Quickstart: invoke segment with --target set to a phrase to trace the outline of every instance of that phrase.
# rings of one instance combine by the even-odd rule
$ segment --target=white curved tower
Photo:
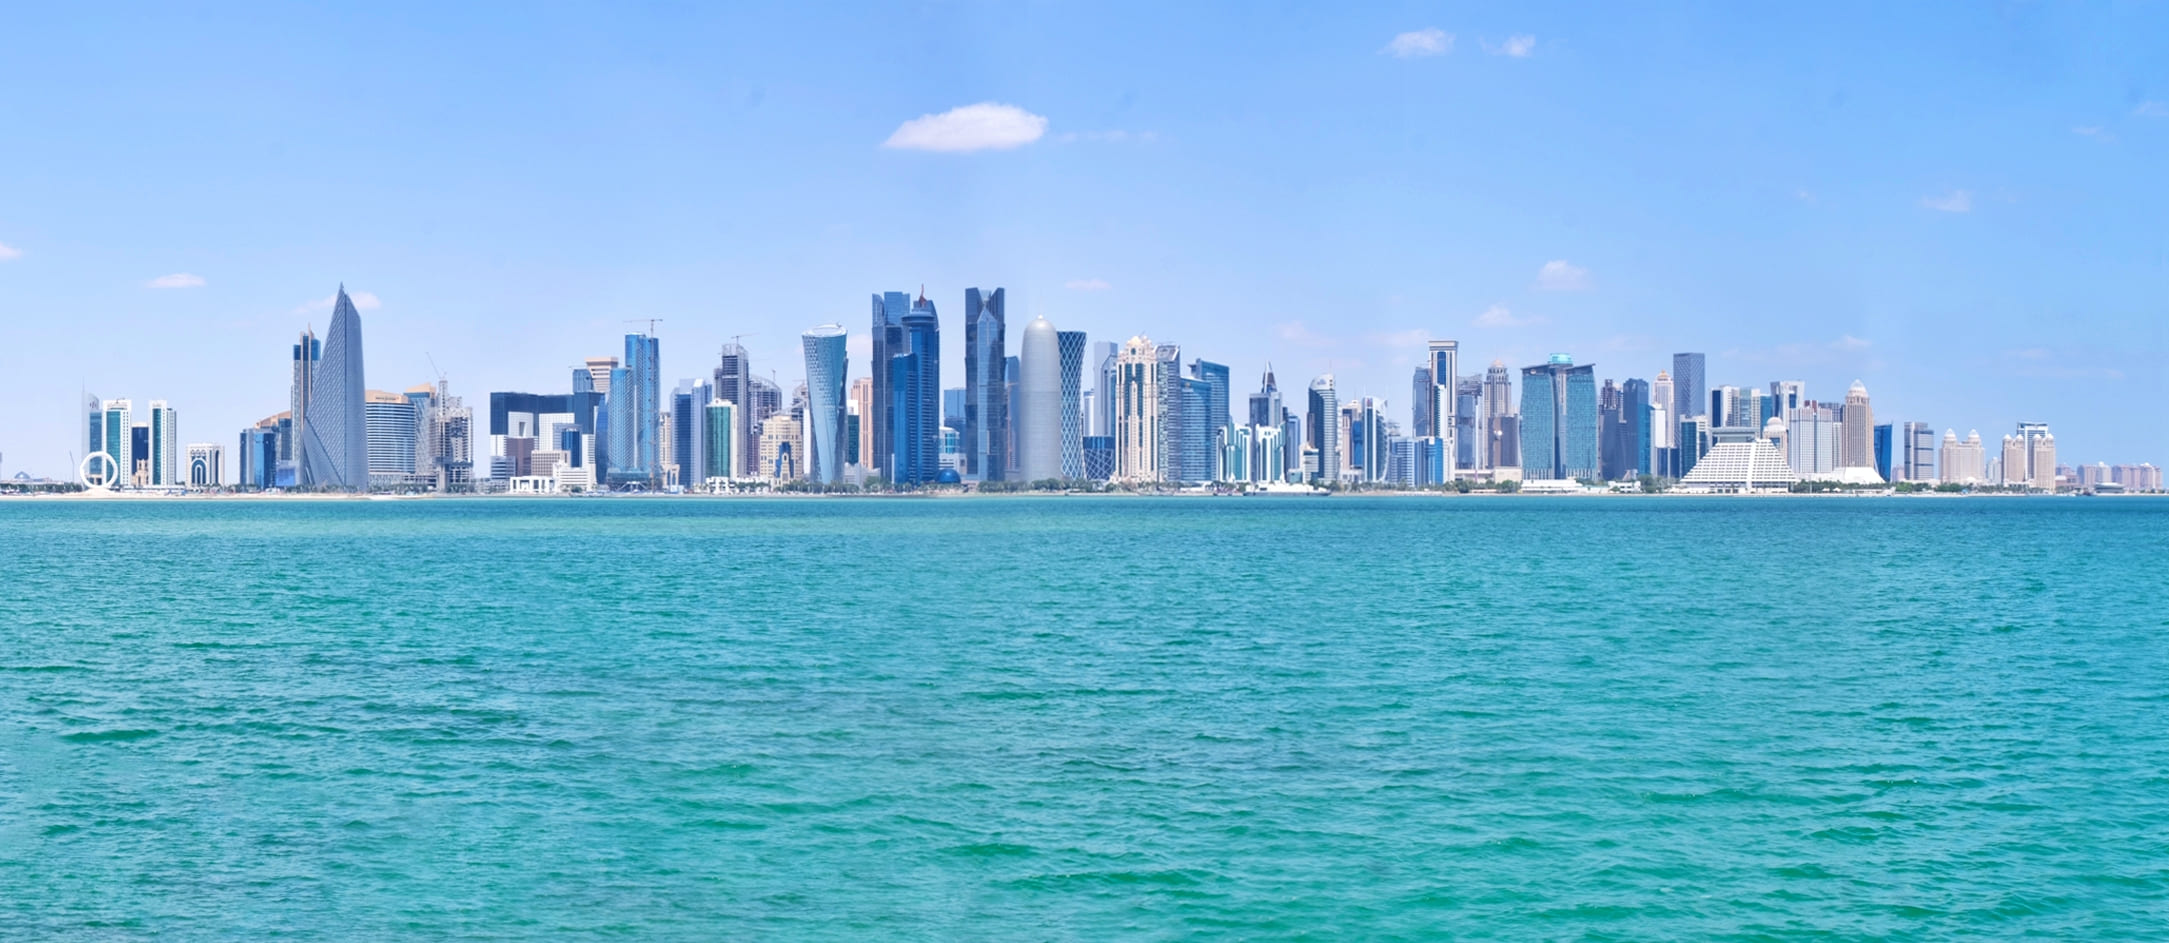
[[[1030,322],[1024,331],[1021,346],[1021,364],[1020,415],[1016,417],[1020,481],[1063,478],[1062,451],[1062,386],[1060,341],[1055,327],[1042,316]]]

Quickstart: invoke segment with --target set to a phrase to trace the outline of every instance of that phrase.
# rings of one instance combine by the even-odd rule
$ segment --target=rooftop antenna
[[[650,337],[655,334],[655,325],[665,319],[659,318],[649,318],[647,319],[625,319],[624,323],[634,324],[643,323],[647,323],[649,327],[647,333]]]

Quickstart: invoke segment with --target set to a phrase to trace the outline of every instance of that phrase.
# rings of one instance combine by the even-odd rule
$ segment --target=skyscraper
[[[940,344],[938,315],[934,304],[922,294],[902,316],[899,333],[884,347],[890,356],[886,364],[877,364],[888,376],[891,455],[885,460],[891,480],[898,484],[924,484],[936,481],[940,472],[941,438]]]
[[[1005,289],[998,288],[987,294],[977,287],[965,291],[964,319],[966,330],[964,458],[966,477],[999,482],[1006,478],[1005,458],[1010,447],[1007,403]]]
[[[1885,423],[1874,426],[1873,430],[1874,444],[1873,442],[1874,464],[1879,476],[1886,481],[1892,480],[1894,449],[1894,429],[1892,424]]]
[[[719,353],[718,365],[712,375],[713,397],[735,405],[730,415],[736,426],[732,431],[733,442],[744,443],[753,439],[750,417],[753,405],[752,384],[753,377],[749,354],[745,348],[734,341],[723,345]],[[735,447],[731,453],[736,464],[732,468],[712,470],[711,477],[754,477],[757,462]]]
[[[1037,317],[1026,326],[1021,342],[1019,411],[1015,419],[1020,480],[1028,482],[1069,477],[1064,472],[1064,436],[1066,427],[1074,428],[1074,420],[1064,421],[1064,361],[1061,341],[1053,325],[1043,317]]]
[[[1087,366],[1093,374],[1095,412],[1089,416],[1088,435],[1113,437],[1113,419],[1115,407],[1115,362],[1121,346],[1113,342],[1103,341],[1091,344]]]
[[[1198,396],[1185,385],[1181,367],[1180,345],[1161,343],[1155,346],[1154,372],[1159,414],[1158,472],[1160,481],[1184,481],[1190,466],[1188,450],[1195,441],[1192,421],[1197,414]]]
[[[365,419],[368,453],[368,472],[372,485],[401,485],[416,473],[417,418],[413,402],[405,396],[378,390],[367,390],[365,394]]]
[[[1929,424],[1916,421],[1904,422],[1900,435],[1901,471],[1904,480],[1912,482],[1927,482],[1936,480],[1935,451],[1937,441]]]
[[[1702,353],[1675,353],[1671,375],[1675,396],[1670,405],[1675,416],[1682,419],[1709,414],[1709,404],[1706,398],[1706,355]],[[1724,417],[1711,415],[1713,424],[1721,423]]]
[[[177,414],[164,400],[152,400],[148,406],[150,452],[149,457],[150,485],[168,487],[182,485],[178,452]]]
[[[856,416],[857,428],[857,444],[852,461],[863,468],[873,464],[875,455],[873,439],[876,426],[873,387],[873,376],[857,377],[850,382],[851,413]],[[873,372],[880,373],[877,360]]]
[[[1085,418],[1083,403],[1084,360],[1086,355],[1087,335],[1079,331],[1059,331],[1057,335],[1060,356],[1062,409],[1061,430],[1062,477],[1066,479],[1081,479],[1085,478],[1082,446]]]
[[[739,405],[720,398],[713,398],[705,406],[706,417],[705,430],[707,434],[704,441],[705,459],[703,464],[710,479],[727,479],[737,476],[739,443],[739,424],[735,415],[740,409]]]
[[[903,321],[912,306],[908,293],[891,291],[872,295],[872,356],[870,368],[872,383],[871,443],[873,447],[868,463],[874,471],[888,473],[894,452],[893,436],[895,427],[894,400],[889,367],[895,354],[905,345]]]
[[[844,465],[845,387],[848,370],[846,329],[839,323],[813,328],[802,335],[806,371],[807,399],[805,435],[809,450],[804,459],[805,476],[818,483],[833,484],[842,482]]]
[[[1868,394],[1862,382],[1857,379],[1848,390],[1840,417],[1842,428],[1841,467],[1856,468],[1872,468],[1875,464],[1873,430],[1874,422]]]
[[[1122,345],[1115,360],[1112,426],[1115,480],[1137,483],[1160,481],[1162,476],[1162,401],[1158,348],[1148,337],[1139,334]]]
[[[1430,423],[1431,405],[1431,395],[1434,385],[1430,367],[1425,363],[1414,368],[1411,381],[1410,418],[1410,427],[1413,435],[1419,438],[1430,436],[1432,432]]]
[[[696,488],[710,476],[729,476],[730,470],[711,472],[708,463],[708,406],[715,398],[711,382],[681,380],[673,393],[670,404],[672,453],[677,468],[679,484],[690,489]]]
[[[1524,368],[1520,434],[1520,455],[1525,479],[1569,480],[1599,477],[1597,401],[1593,365],[1574,366],[1570,356],[1554,353],[1546,364]]]
[[[1339,403],[1333,374],[1324,374],[1314,379],[1309,387],[1306,437],[1309,447],[1317,453],[1317,479],[1323,482],[1337,482],[1341,480],[1341,460],[1340,443],[1342,434]]]
[[[321,360],[322,346],[311,330],[305,330],[292,348],[290,403],[287,433],[279,442],[279,460],[291,464],[296,476],[303,456],[299,438],[306,427],[310,393],[314,383],[315,372]]]
[[[1417,433],[1418,437],[1429,436],[1444,440],[1442,446],[1446,455],[1453,456],[1459,454],[1458,438],[1460,431],[1456,385],[1458,377],[1458,340],[1433,339],[1427,343],[1427,365],[1432,385],[1421,408],[1425,415],[1424,431]]]
[[[659,339],[644,333],[625,334],[625,365],[611,372],[606,404],[609,419],[608,444],[604,450],[605,485],[612,487],[627,486],[654,488],[661,484],[660,451],[660,415],[661,409]]]
[[[1520,464],[1519,421],[1512,392],[1512,374],[1503,361],[1495,360],[1486,371],[1484,385],[1486,451],[1484,465],[1491,469],[1518,468]]]
[[[334,312],[322,345],[322,361],[316,365],[305,407],[305,422],[297,424],[297,434],[301,439],[301,484],[311,487],[342,490],[364,490],[368,485],[363,342],[358,313],[341,285],[335,297]]]
[[[1459,377],[1455,385],[1455,400],[1453,448],[1452,453],[1443,453],[1444,441],[1437,445],[1453,469],[1473,471],[1482,467],[1483,458],[1484,378],[1480,374]],[[1454,477],[1447,468],[1439,468],[1430,477],[1435,480],[1420,483],[1441,483]],[[1426,469],[1435,467],[1426,461],[1423,465]]]

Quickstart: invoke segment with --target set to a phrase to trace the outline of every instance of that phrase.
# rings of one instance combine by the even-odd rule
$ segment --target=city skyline
[[[839,11],[677,12],[622,18],[543,12],[480,61],[437,53],[473,45],[488,16],[416,37],[395,12],[262,11],[101,25],[101,43],[68,42],[86,28],[63,9],[30,10],[0,43],[0,74],[19,87],[105,89],[16,100],[5,113],[28,146],[0,152],[0,304],[25,363],[0,373],[0,444],[8,469],[66,478],[79,392],[176,404],[185,441],[219,442],[276,410],[258,391],[286,386],[280,354],[304,328],[326,332],[340,279],[368,322],[369,387],[397,391],[447,373],[461,390],[556,389],[565,368],[614,347],[624,319],[662,318],[665,383],[700,375],[689,358],[740,337],[756,362],[788,373],[807,325],[845,323],[854,365],[869,359],[853,285],[929,286],[950,306],[967,285],[1004,285],[1013,325],[1037,318],[1115,344],[1143,331],[1247,375],[1272,362],[1293,392],[1332,372],[1344,397],[1400,399],[1429,339],[1459,339],[1465,374],[1496,359],[1517,370],[1564,350],[1613,378],[1653,378],[1677,350],[1705,350],[1710,384],[1799,378],[1826,395],[1862,378],[1897,418],[1994,437],[2022,417],[2054,421],[2064,455],[2160,461],[2169,421],[2150,406],[2164,395],[2159,221],[2169,210],[2169,81],[2144,39],[2169,31],[2163,10],[1768,11],[1753,24],[1691,6],[1645,22],[1616,11],[1532,5],[1505,10],[1294,11],[1239,37],[1223,33],[1214,7],[1178,10],[1140,32],[1141,8]],[[376,50],[341,78],[313,75],[301,50],[329,31]],[[760,39],[798,30],[833,37],[822,55],[790,57]],[[912,42],[934,67],[896,72],[870,53]],[[942,339],[946,386],[966,359],[967,331],[953,322]],[[474,87],[474,104],[437,110],[431,88]],[[332,211],[337,226],[306,225],[295,206]],[[284,88],[276,97],[229,95],[235,86]]]

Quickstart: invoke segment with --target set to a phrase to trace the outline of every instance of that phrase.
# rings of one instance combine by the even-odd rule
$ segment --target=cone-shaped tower
[[[311,487],[348,490],[366,490],[368,479],[363,343],[358,314],[342,285],[337,293],[331,322],[323,341],[321,361],[315,368],[308,400],[308,416],[302,444],[302,484]]]

